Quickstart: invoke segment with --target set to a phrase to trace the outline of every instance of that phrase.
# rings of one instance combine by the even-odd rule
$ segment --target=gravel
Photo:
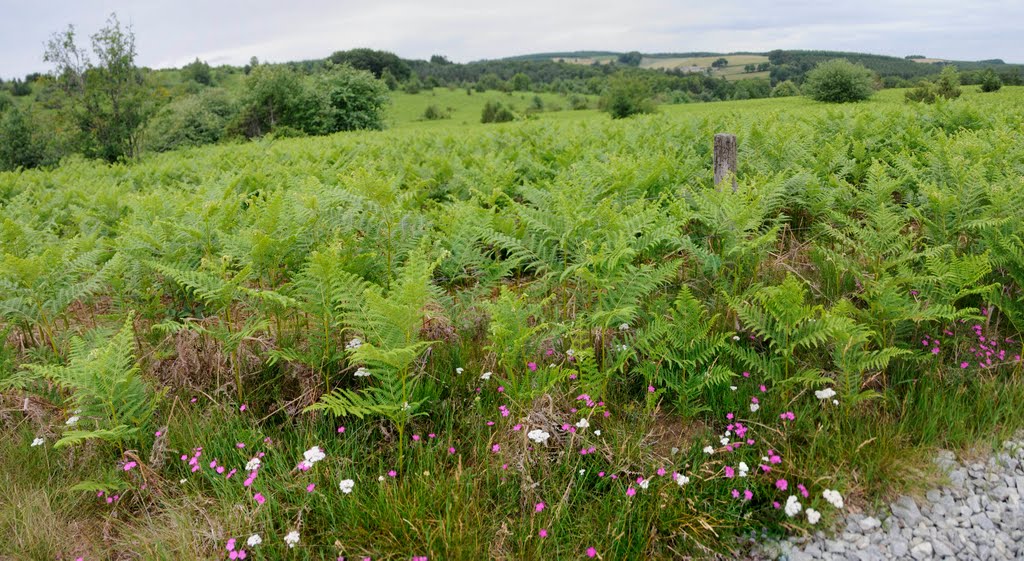
[[[814,560],[876,560],[899,559],[929,560],[966,559],[998,560],[1024,559],[1024,435],[1015,440],[1004,442],[1002,449],[984,462],[960,463],[950,451],[941,451],[934,462],[948,475],[949,485],[928,491],[923,498],[900,496],[883,512],[870,516],[851,514],[838,522],[830,535],[820,531],[809,537],[792,537],[785,541],[759,545],[753,553],[754,558],[787,561]]]

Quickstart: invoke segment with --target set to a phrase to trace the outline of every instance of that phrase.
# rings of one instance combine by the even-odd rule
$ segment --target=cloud
[[[296,0],[286,4],[276,0],[220,1],[180,0],[174,4],[152,0],[102,0],[90,1],[58,0],[51,2],[18,2],[5,9],[0,27],[0,76],[15,76],[46,69],[41,60],[42,45],[51,33],[75,22],[83,39],[101,27],[108,13],[117,11],[122,22],[131,24],[136,34],[140,64],[155,67],[179,66],[197,57],[213,63],[245,64],[252,55],[269,62],[321,58],[337,50],[363,46],[389,50],[413,59],[441,53],[458,62],[546,51],[601,50],[660,52],[763,50],[786,48],[849,50],[897,55],[916,54],[955,59],[1001,58],[1024,63],[1024,41],[1019,40],[1017,28],[1024,17],[1024,4],[984,0],[967,3],[950,0],[866,0],[844,3],[803,0],[730,0],[706,1],[638,0],[610,3],[575,0],[524,0],[514,3],[485,0],[380,0],[373,2]]]

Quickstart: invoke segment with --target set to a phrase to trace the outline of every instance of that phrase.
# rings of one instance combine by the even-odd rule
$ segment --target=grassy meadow
[[[482,126],[479,111],[489,98],[528,108],[533,95],[439,89],[393,96],[388,130],[227,144],[145,156],[137,163],[109,165],[73,157],[54,169],[0,173],[0,539],[0,559],[241,559],[308,560],[334,559],[658,559],[738,557],[756,540],[815,531],[841,516],[937,482],[930,459],[939,447],[975,454],[1024,426],[1020,356],[1024,339],[1024,87],[980,95],[972,86],[959,100],[930,105],[904,104],[901,91],[883,91],[863,104],[827,105],[796,98],[664,106],[655,114],[614,121],[593,109],[572,111],[562,96],[540,94],[548,110],[517,122]],[[714,188],[711,169],[712,136],[731,131],[739,138],[738,190]],[[450,120],[421,120],[429,104],[452,109]]]

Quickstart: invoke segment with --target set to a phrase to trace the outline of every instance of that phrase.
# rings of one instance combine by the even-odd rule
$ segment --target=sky
[[[360,47],[389,50],[405,58],[427,58],[437,53],[459,62],[541,52],[591,50],[658,52],[721,52],[796,49],[843,50],[900,56],[913,55],[960,60],[1000,59],[1024,64],[1024,41],[1019,30],[1024,17],[1024,2],[1017,0],[867,0],[835,2],[824,0],[621,0],[614,2],[563,0],[472,1],[458,0],[243,0],[35,0],[0,0],[0,77],[11,78],[51,70],[41,58],[47,38],[73,23],[83,47],[115,11],[122,23],[130,25],[136,37],[137,64],[154,68],[177,67],[198,58],[213,64],[244,64],[253,56],[272,63],[325,57],[334,51]]]

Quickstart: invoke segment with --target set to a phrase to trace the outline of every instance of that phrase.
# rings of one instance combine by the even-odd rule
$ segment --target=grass
[[[664,227],[643,217],[680,220],[672,235],[704,243],[691,252],[652,242],[637,263],[686,262],[665,285],[691,285],[717,332],[735,332],[739,323],[728,297],[795,272],[806,278],[814,304],[839,314],[841,300],[862,297],[852,279],[815,270],[806,254],[824,235],[802,225],[872,188],[865,165],[900,165],[899,174],[962,196],[967,185],[995,186],[985,196],[1013,196],[1012,181],[998,171],[1020,165],[1019,104],[1024,88],[1007,87],[993,95],[966,89],[962,100],[933,107],[905,104],[900,91],[882,91],[868,102],[834,107],[799,98],[662,106],[658,114],[616,121],[593,110],[544,112],[531,121],[480,125],[478,113],[488,98],[527,104],[533,95],[448,91],[394,94],[390,130],[201,148],[111,167],[75,160],[55,170],[0,175],[5,263],[27,275],[62,265],[33,260],[35,246],[102,238],[130,264],[58,321],[60,341],[95,324],[114,327],[128,307],[138,311],[136,355],[153,389],[174,380],[150,424],[167,435],[158,439],[151,429],[129,441],[54,448],[71,408],[67,391],[48,382],[2,393],[0,413],[0,559],[226,558],[226,541],[259,533],[265,542],[250,552],[257,559],[410,559],[579,559],[593,546],[602,559],[739,556],[744,536],[813,532],[802,520],[783,517],[772,505],[775,478],[808,485],[827,521],[842,514],[820,505],[821,489],[840,489],[853,508],[868,508],[941,481],[930,464],[936,449],[985,450],[1024,426],[1024,389],[1018,365],[965,370],[955,365],[973,341],[943,336],[943,357],[920,352],[869,373],[856,390],[877,390],[878,397],[851,407],[819,401],[810,388],[769,379],[765,371],[735,376],[687,401],[644,372],[655,356],[606,379],[607,390],[591,408],[581,396],[601,373],[566,361],[565,345],[587,348],[601,331],[587,324],[591,295],[609,301],[615,284],[644,282],[640,273],[587,285],[626,250],[613,248]],[[321,380],[290,360],[269,364],[265,352],[309,335],[302,328],[312,311],[274,317],[280,310],[248,303],[245,312],[283,320],[251,336],[245,351],[257,354],[246,373],[246,410],[241,412],[234,388],[213,383],[227,359],[213,349],[189,370],[190,348],[149,328],[175,314],[201,316],[212,311],[135,262],[164,255],[197,265],[223,255],[292,279],[313,250],[334,249],[336,259],[370,279],[381,279],[380,255],[425,241],[449,253],[431,278],[440,295],[413,324],[441,342],[418,358],[424,411],[408,425],[400,461],[395,425],[376,416],[341,418],[300,412]],[[542,277],[535,262],[495,273],[491,255],[472,253],[524,233],[557,232],[556,258],[586,250],[588,265]],[[740,136],[741,198],[714,197],[707,160],[712,134],[723,130]],[[0,356],[0,383],[21,363],[60,360],[43,350],[19,347],[13,326]],[[934,229],[940,191],[893,190],[915,207],[914,227]],[[82,481],[116,479],[126,484],[117,502],[69,488]],[[740,419],[758,443],[729,454],[717,439]],[[899,344],[911,349],[940,322],[900,324]],[[967,156],[985,168],[974,182],[940,175]],[[825,345],[797,356],[800,366],[824,365],[823,376],[836,375]],[[496,305],[502,287],[535,306],[529,313]],[[304,450],[320,445],[327,457],[307,471],[295,470]],[[792,216],[776,233],[769,218],[754,216],[770,203]],[[675,292],[665,287],[644,305],[652,322]],[[454,108],[451,120],[418,121],[428,104]],[[769,477],[755,474],[769,448],[783,457]],[[264,452],[253,487],[242,486],[247,460]],[[546,447],[529,442],[526,429],[545,426],[552,435]],[[756,471],[748,480],[724,475],[742,459]],[[976,316],[980,297],[958,300],[961,310]],[[1003,321],[985,323],[1001,338],[1014,335]],[[181,356],[184,371],[170,378],[168,356]],[[772,346],[727,338],[767,356]],[[732,278],[751,254],[758,259],[752,272]],[[731,498],[732,489],[754,491],[751,503]],[[211,461],[239,472],[229,479],[208,466]],[[281,538],[293,529],[302,537],[293,550]],[[682,488],[670,479],[674,470],[693,478]],[[188,466],[197,447],[202,447],[198,472]],[[351,495],[338,488],[342,478],[356,481]],[[971,122],[973,111],[992,116],[990,121]],[[352,336],[346,324],[336,335],[341,343]],[[264,275],[250,289],[273,287]],[[123,470],[128,458],[140,458],[139,467]],[[583,416],[590,427],[568,432]]]
[[[392,100],[387,119],[389,128],[400,130],[410,128],[430,130],[458,126],[479,125],[483,108],[488,101],[497,101],[511,107],[514,112],[525,117],[533,103],[534,96],[542,99],[544,110],[533,114],[537,118],[563,120],[583,119],[593,115],[597,99],[593,96],[586,96],[591,110],[573,111],[566,95],[547,93],[519,92],[506,93],[495,91],[478,92],[474,90],[469,94],[463,89],[434,88],[411,94],[399,91],[392,93]],[[449,114],[448,118],[428,121],[423,117],[427,107],[433,105]]]

